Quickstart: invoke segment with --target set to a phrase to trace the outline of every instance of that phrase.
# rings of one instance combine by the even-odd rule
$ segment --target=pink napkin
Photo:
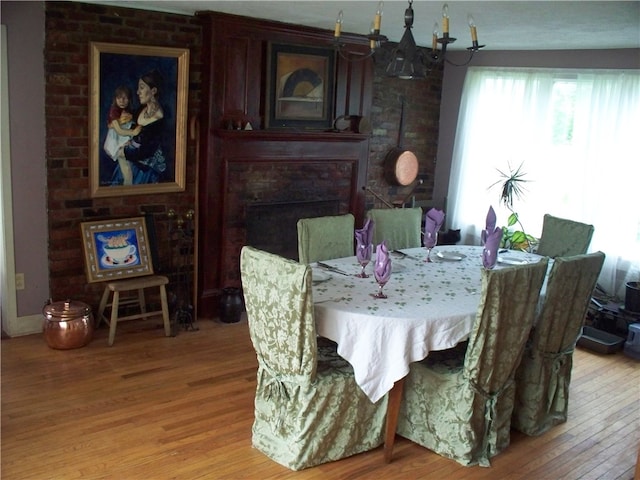
[[[370,259],[372,251],[373,231],[375,222],[369,218],[368,218],[362,229],[355,229],[356,249],[356,255],[359,262]],[[362,245],[366,248],[361,248]]]
[[[372,244],[373,238],[373,233],[375,222],[368,218],[365,223],[362,229],[355,229],[355,238],[358,245],[368,245]]]
[[[432,208],[425,214],[425,232],[437,233],[440,229],[444,221],[445,217],[445,213],[441,210]]]
[[[497,220],[496,214],[492,206],[490,206],[486,217],[485,228],[481,233],[481,240],[483,245],[486,243],[488,232],[493,232],[496,226]]]
[[[493,269],[497,261],[498,252],[503,233],[501,228],[497,227],[498,228],[494,228],[493,232],[488,235],[484,246],[482,255],[483,265],[486,269]]]
[[[392,267],[388,249],[386,245],[386,241],[384,241],[376,247],[376,259],[374,267],[374,274],[377,281],[386,283],[389,279],[391,274]]]

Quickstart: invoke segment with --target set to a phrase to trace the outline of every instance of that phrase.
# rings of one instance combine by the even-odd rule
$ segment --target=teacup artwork
[[[102,282],[114,279],[124,279],[153,274],[150,251],[147,241],[148,237],[146,226],[147,219],[143,217],[130,217],[132,218],[111,219],[86,222],[82,222],[81,228],[85,261],[85,274],[89,282]]]
[[[133,245],[127,245],[119,247],[111,247],[105,244],[104,249],[105,253],[110,261],[115,264],[121,264],[125,263],[128,259],[134,255],[136,251],[136,247]]]
[[[116,265],[123,264],[132,259],[136,252],[136,248],[135,245],[130,244],[128,240],[129,236],[125,233],[103,238],[105,242],[103,246],[104,252],[107,258],[105,259],[110,263]]]

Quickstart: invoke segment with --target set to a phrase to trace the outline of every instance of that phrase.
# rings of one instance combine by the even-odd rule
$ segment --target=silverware
[[[404,258],[408,258],[416,260],[420,260],[418,258],[408,254],[399,250],[392,250],[392,253],[395,253],[400,255]]]
[[[326,264],[322,262],[317,262],[318,266],[330,271],[333,272],[347,276],[351,276],[349,274],[343,271],[336,267]]]
[[[314,304],[318,304],[328,302],[339,302],[346,299],[344,298],[346,297],[341,297],[337,298],[329,298],[321,300],[315,301],[314,300]]]

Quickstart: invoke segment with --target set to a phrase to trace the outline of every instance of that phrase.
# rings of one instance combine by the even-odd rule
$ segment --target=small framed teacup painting
[[[134,217],[130,218],[87,222],[81,223],[81,229],[87,279],[88,283],[117,280],[153,274],[152,259],[148,239],[145,217]]]

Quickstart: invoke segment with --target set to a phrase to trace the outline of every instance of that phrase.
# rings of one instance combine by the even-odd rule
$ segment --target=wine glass
[[[369,278],[369,275],[365,273],[365,269],[371,259],[372,255],[373,245],[371,244],[366,245],[364,244],[358,244],[356,250],[356,256],[359,263],[361,267],[361,272],[355,276],[362,278]]]
[[[427,257],[426,262],[433,262],[430,258],[430,254],[432,249],[437,243],[438,233],[426,230],[424,233],[424,245],[427,250]]]
[[[389,265],[389,268],[383,271],[377,268],[374,268],[374,276],[379,288],[377,293],[373,294],[374,298],[384,299],[388,298],[386,294],[383,293],[383,288],[389,280],[391,275],[391,269]]]

